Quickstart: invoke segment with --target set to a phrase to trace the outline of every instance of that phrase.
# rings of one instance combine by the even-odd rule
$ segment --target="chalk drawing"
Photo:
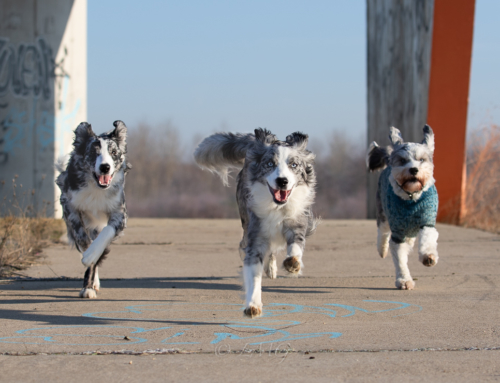
[[[327,320],[352,317],[358,313],[367,314],[375,314],[394,311],[399,313],[395,316],[414,314],[422,310],[421,306],[402,302],[375,300],[364,300],[363,307],[333,303],[329,303],[318,306],[276,303],[268,304],[262,317],[251,319],[242,317],[243,306],[238,304],[214,303],[187,303],[175,302],[126,306],[123,310],[88,313],[83,314],[83,317],[104,320],[155,322],[168,323],[168,327],[160,327],[147,330],[141,327],[127,326],[97,325],[67,326],[50,326],[16,331],[17,335],[0,338],[1,343],[79,345],[98,346],[123,344],[123,330],[129,329],[130,340],[127,344],[149,343],[146,333],[164,331],[169,334],[159,342],[163,344],[176,345],[200,344],[184,337],[198,327],[210,325],[216,326],[221,331],[214,331],[210,343],[214,345],[233,340],[243,340],[249,345],[290,342],[297,340],[323,337],[327,339],[334,339],[342,336],[342,332],[329,332],[297,333],[291,332],[293,328],[302,324],[302,314],[323,316]],[[176,317],[179,310],[190,314],[185,318]],[[76,328],[90,330],[76,335],[72,330]],[[85,342],[74,343],[66,338],[85,339]],[[118,335],[108,334],[117,329],[121,331]],[[99,338],[103,338],[98,343],[94,340]],[[97,335],[96,331],[105,332]],[[217,318],[209,318],[215,314]],[[136,336],[131,334],[141,334]]]
[[[142,327],[101,325],[97,326],[91,325],[63,325],[59,326],[52,326],[40,328],[27,329],[16,331],[19,336],[7,337],[0,338],[0,342],[7,343],[40,344],[48,344],[81,345],[104,346],[113,346],[119,344],[123,344],[123,329],[134,329],[134,331],[127,331],[126,334],[141,334],[147,332],[169,329],[172,327],[163,327],[147,330]],[[47,334],[51,330],[71,330],[76,328],[101,329],[111,330],[118,329],[122,332],[116,335],[100,334],[86,334],[82,335],[78,334],[65,333]],[[93,338],[106,338],[116,340],[110,344],[108,339],[107,343],[86,343],[70,343],[56,340],[59,337],[84,338],[88,337]],[[126,344],[146,343],[148,339],[141,337],[130,336]],[[45,334],[37,335],[41,332],[45,332]]]

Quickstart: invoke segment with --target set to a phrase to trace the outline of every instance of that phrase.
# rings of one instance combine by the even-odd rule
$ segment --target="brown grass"
[[[25,193],[18,196],[19,187],[13,179],[13,186],[12,199],[3,201],[2,211],[5,211],[5,216],[0,219],[0,276],[4,277],[14,275],[30,266],[41,259],[41,252],[43,248],[54,242],[57,242],[64,232],[65,228],[62,220],[46,218],[44,212],[34,212],[32,205],[22,208],[23,204],[19,202],[20,198],[24,200],[28,197]],[[35,193],[29,193],[32,197]]]
[[[469,227],[473,227],[497,233],[500,233],[500,126],[493,125],[491,126],[474,132],[469,139],[467,152],[467,174],[464,225]]]

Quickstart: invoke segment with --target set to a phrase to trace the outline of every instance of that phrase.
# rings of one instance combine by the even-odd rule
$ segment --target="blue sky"
[[[334,131],[342,131],[364,143],[366,123],[366,12],[364,0],[265,1],[211,0],[161,1],[103,0],[88,2],[88,119],[97,131],[108,130],[115,119],[122,119],[132,128],[142,122],[155,126],[169,122],[178,128],[184,143],[219,130],[250,131],[257,127],[266,127],[283,138],[292,131],[302,130],[319,139]],[[500,10],[500,0],[477,0],[469,116],[469,127],[489,122],[500,124],[500,87],[497,79],[500,66],[500,24],[497,20]]]

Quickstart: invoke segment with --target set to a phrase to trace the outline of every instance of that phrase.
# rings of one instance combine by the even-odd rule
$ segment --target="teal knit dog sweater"
[[[416,237],[420,229],[426,226],[435,227],[438,207],[438,194],[435,186],[433,185],[427,190],[423,192],[418,200],[403,200],[394,193],[392,186],[389,181],[389,177],[391,173],[391,167],[388,167],[382,171],[379,180],[379,189],[383,210],[387,218],[392,233],[391,237],[394,242],[399,243],[404,242],[406,237],[412,238]]]

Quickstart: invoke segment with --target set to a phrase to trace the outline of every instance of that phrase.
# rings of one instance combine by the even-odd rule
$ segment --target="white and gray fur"
[[[246,298],[244,314],[251,317],[259,316],[262,312],[261,287],[262,274],[264,270],[269,277],[275,279],[277,274],[276,255],[280,250],[286,249],[287,255],[283,265],[290,274],[298,275],[303,267],[302,260],[306,238],[314,232],[317,224],[311,209],[315,195],[316,178],[313,166],[315,155],[307,149],[308,136],[298,132],[289,135],[285,141],[280,141],[270,131],[263,129],[256,129],[254,134],[218,133],[208,137],[199,145],[194,154],[196,162],[203,168],[218,174],[227,186],[229,170],[234,169],[241,169],[238,175],[236,196],[244,234],[240,246],[240,251],[244,257],[244,265],[243,272]]]
[[[405,143],[400,131],[394,127],[390,128],[389,137],[391,144],[388,148],[380,147],[375,141],[370,144],[366,160],[367,166],[370,171],[384,170],[389,165],[391,169],[389,182],[395,194],[401,199],[418,201],[421,196],[435,184],[433,173],[434,168],[433,157],[435,146],[434,134],[430,126],[425,125],[423,129],[424,137],[422,143]],[[415,243],[415,238],[407,238],[402,243],[391,236],[391,232],[381,199],[381,191],[379,187],[376,195],[378,235],[377,244],[379,255],[384,259],[390,251],[396,270],[396,285],[397,289],[409,290],[414,288],[415,282],[411,276],[407,263],[409,254],[412,250]],[[438,261],[437,241],[439,235],[435,227],[424,226],[418,233],[418,243],[419,261],[424,265],[430,267],[436,265]],[[408,189],[406,185],[411,188],[412,184],[421,185],[419,189]]]
[[[79,252],[83,254],[82,262],[87,268],[85,273],[83,287],[80,293],[80,298],[95,298],[100,286],[98,274],[98,267],[110,251],[109,246],[112,241],[122,234],[127,222],[127,214],[124,190],[126,174],[130,167],[126,160],[127,144],[127,129],[123,121],[115,121],[113,130],[98,136],[94,133],[90,124],[83,122],[76,128],[73,149],[67,164],[60,163],[56,165],[61,173],[55,181],[61,191],[60,201],[63,209],[63,217],[66,224],[69,243],[75,246]]]

